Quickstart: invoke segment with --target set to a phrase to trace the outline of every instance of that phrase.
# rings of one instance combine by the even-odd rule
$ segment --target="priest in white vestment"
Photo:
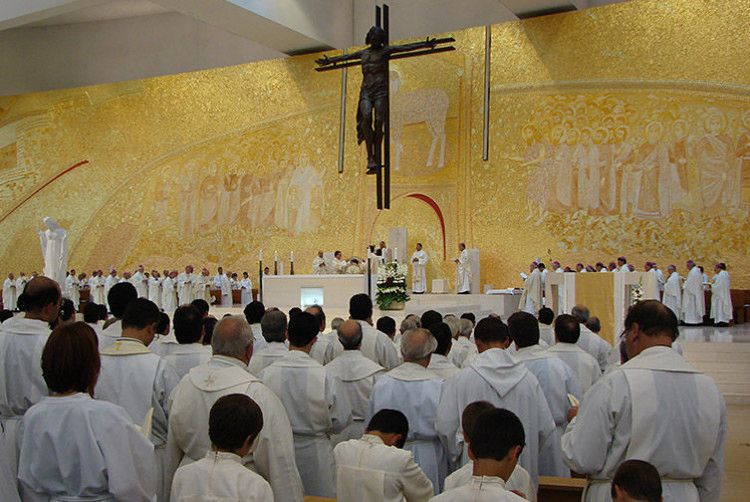
[[[286,344],[287,317],[285,313],[278,310],[266,312],[262,318],[260,323],[262,331],[262,335],[266,343],[262,350],[254,351],[252,359],[249,364],[248,371],[253,375],[257,377],[261,371],[271,364],[287,355],[289,349]]]
[[[525,426],[514,413],[506,409],[493,409],[480,414],[469,434],[469,455],[473,462],[472,482],[444,492],[432,500],[440,502],[490,502],[520,502],[528,499],[511,492],[506,486],[519,462],[519,458],[525,445]]]
[[[564,362],[540,346],[539,326],[532,315],[524,312],[516,312],[508,320],[509,333],[517,348],[516,358],[523,361],[529,371],[535,375],[542,389],[555,423],[555,430],[548,451],[540,456],[539,474],[545,476],[570,477],[570,470],[562,459],[561,438],[568,423],[567,415],[572,405],[568,397],[569,394],[578,399],[582,398],[583,394],[573,370]]]
[[[192,305],[182,305],[176,309],[172,320],[174,336],[178,342],[177,347],[164,356],[164,360],[175,369],[180,381],[192,368],[207,362],[211,358],[210,346],[203,345],[204,331],[203,319],[199,310]]]
[[[162,307],[162,299],[161,284],[162,280],[157,270],[152,270],[151,276],[148,280],[148,299],[153,302],[161,309]]]
[[[48,389],[43,379],[40,362],[43,349],[50,333],[49,323],[58,319],[62,296],[59,286],[49,278],[38,277],[31,280],[26,286],[26,304],[24,313],[7,320],[0,325],[0,424],[2,431],[0,435],[0,488],[4,501],[12,502],[20,500],[17,490],[18,445],[17,439],[24,413],[33,405],[48,395]]]
[[[681,279],[674,265],[670,265],[668,268],[668,274],[669,276],[665,284],[664,288],[663,303],[674,312],[678,319],[682,319],[682,290]]]
[[[231,316],[222,319],[216,324],[211,342],[213,355],[208,362],[192,369],[176,388],[170,397],[170,412],[168,446],[172,465],[176,462],[183,465],[202,459],[211,448],[208,427],[210,409],[219,398],[228,394],[241,393],[248,396],[259,405],[263,413],[264,425],[248,455],[243,458],[243,464],[266,479],[272,487],[275,500],[301,502],[303,498],[302,485],[295,461],[292,433],[288,417],[278,397],[259,380],[248,372],[248,365],[253,355],[253,334],[247,322],[242,316]]]
[[[180,380],[176,372],[166,361],[149,350],[148,345],[153,341],[155,328],[159,318],[159,311],[155,304],[144,298],[137,298],[129,303],[122,317],[122,336],[101,352],[101,371],[96,388],[96,398],[120,405],[126,410],[135,424],[143,424],[149,413],[153,412],[150,438],[155,448],[158,478],[157,493],[159,501],[167,500],[169,495],[169,481],[167,477],[173,470],[168,465],[166,450],[168,416],[167,407],[167,399]]]
[[[177,272],[173,270],[164,279],[161,286],[162,292],[162,309],[169,315],[173,314],[178,305],[178,299],[177,295],[178,287]]]
[[[520,463],[530,474],[536,487],[538,484],[540,456],[554,436],[555,423],[541,387],[535,376],[526,368],[525,364],[514,357],[506,350],[511,343],[506,325],[499,318],[489,317],[477,323],[474,333],[479,355],[471,366],[463,369],[447,382],[439,405],[437,426],[440,436],[448,447],[453,461],[457,461],[463,450],[463,437],[460,422],[461,414],[468,404],[477,401],[487,401],[494,405],[514,412],[522,420],[526,433],[526,446],[521,456]]]
[[[249,277],[248,272],[243,272],[243,278],[239,282],[241,293],[241,307],[244,308],[248,304],[253,301],[252,294],[252,282]]]
[[[302,480],[306,495],[335,498],[335,473],[332,450],[331,435],[341,433],[351,421],[351,411],[346,394],[339,381],[321,365],[309,356],[310,347],[315,343],[319,326],[314,316],[305,311],[291,318],[287,329],[290,348],[288,355],[262,370],[258,377],[279,397],[287,413],[293,432],[296,463]]]
[[[112,315],[104,325],[99,338],[99,347],[100,351],[109,346],[122,336],[122,318],[129,303],[137,297],[137,293],[133,285],[129,283],[123,283],[113,286],[108,295],[108,301]]]
[[[365,501],[400,502],[404,500],[417,502],[429,500],[434,495],[432,483],[415,461],[411,452],[402,448],[408,435],[409,425],[404,414],[396,410],[384,409],[375,414],[368,424],[366,433],[359,439],[352,439],[339,444],[334,448],[334,455],[337,471],[337,501],[342,502],[358,502]]]
[[[111,310],[107,297],[110,290],[114,285],[119,283],[121,279],[117,275],[116,270],[112,269],[109,276],[104,280],[104,287],[103,291],[104,293],[105,303],[107,306],[108,310],[112,311]]]
[[[379,331],[372,326],[372,301],[367,294],[362,293],[350,297],[349,310],[350,316],[359,323],[362,328],[363,337],[361,348],[362,354],[366,357],[372,360],[387,370],[394,368],[399,364],[399,357],[393,344],[386,334]]]
[[[139,265],[136,271],[131,278],[131,282],[135,287],[139,298],[148,298],[148,279],[145,274],[143,265]]]
[[[596,359],[577,345],[581,331],[581,327],[576,318],[571,315],[564,314],[557,317],[555,321],[555,333],[556,343],[547,349],[548,354],[558,358],[565,362],[572,370],[575,375],[581,391],[580,397],[601,377],[602,373]]]
[[[362,328],[355,320],[347,320],[338,329],[338,337],[343,347],[344,351],[341,355],[325,365],[325,369],[340,381],[340,386],[346,394],[352,413],[352,422],[339,434],[333,439],[334,444],[351,439],[360,439],[365,431],[365,419],[372,390],[376,382],[385,372],[384,368],[362,355],[360,350],[362,339]]]
[[[372,389],[366,422],[382,409],[394,409],[400,411],[407,417],[409,424],[409,434],[404,448],[412,452],[415,460],[433,484],[434,494],[440,493],[449,468],[449,460],[447,452],[437,433],[436,424],[436,415],[444,380],[427,368],[432,354],[437,346],[437,342],[430,332],[421,328],[406,331],[402,336],[401,345],[404,362],[381,377]]]
[[[99,359],[96,336],[92,329],[83,322],[59,326],[51,335],[41,358],[41,370],[52,396],[44,398],[28,410],[24,417],[18,476],[24,500],[105,501],[124,500],[138,502],[152,501],[156,490],[156,469],[152,444],[140,432],[124,409],[111,403],[92,399],[98,373]],[[3,500],[13,500],[8,492],[3,492]]]
[[[524,280],[524,286],[519,305],[519,309],[536,316],[538,312],[542,307],[542,291],[541,276],[536,262],[532,262],[530,266],[530,273]]]
[[[416,250],[411,257],[412,275],[412,292],[415,294],[421,294],[426,292],[427,286],[426,271],[425,267],[428,260],[428,255],[422,248],[422,243],[416,243]]]
[[[16,280],[16,298],[20,297],[20,296],[24,291],[26,285],[30,280],[22,270]]]
[[[209,275],[208,269],[204,268],[199,275],[196,276],[194,287],[194,295],[195,299],[202,299],[209,303],[209,306],[212,303],[210,295],[210,289],[213,282],[212,278]]]
[[[564,300],[564,288],[562,284],[560,284],[557,289],[558,289],[558,293],[557,306],[558,304],[557,314],[564,313],[565,309]],[[554,261],[552,267],[553,265],[553,272],[563,274],[564,270],[558,261]]]
[[[345,260],[341,260],[342,256],[342,252],[338,250],[334,252],[334,257],[327,266],[327,274],[342,274],[348,264]]]
[[[313,270],[313,275],[322,275],[327,273],[326,260],[325,260],[323,251],[319,250],[316,257],[314,259],[312,264]]]
[[[537,500],[537,491],[528,472],[520,465],[517,463],[506,483],[506,489],[524,494],[527,500],[534,502]],[[461,422],[464,444],[468,447],[470,442],[469,433],[473,428],[476,421],[479,416],[486,411],[496,409],[491,403],[484,401],[470,403],[463,412],[461,418]],[[473,476],[473,461],[469,460],[466,464],[453,472],[446,478],[444,490],[446,492],[465,485],[471,485]]]
[[[93,275],[89,282],[90,290],[93,297],[94,302],[100,305],[106,305],[105,283],[105,279],[101,270],[98,270],[96,278]]]
[[[695,264],[693,260],[688,260],[686,265],[689,272],[687,277],[683,285],[682,308],[682,318],[686,324],[693,325],[702,324],[705,313],[705,301],[703,285],[703,277],[701,271]]]
[[[462,368],[471,364],[478,354],[477,346],[470,340],[474,327],[470,320],[462,318],[460,324],[458,335],[454,340],[451,350],[449,354],[451,362],[458,368]]]
[[[185,271],[178,276],[177,284],[178,282],[178,299],[179,297],[178,305],[190,304],[193,301],[195,293],[195,284],[197,277],[192,266],[190,265],[185,267]]]
[[[322,307],[315,305],[304,310],[314,316],[319,325],[319,331],[317,339],[310,352],[310,357],[325,366],[344,351],[343,347],[339,341],[337,332],[333,331],[329,333],[324,333],[326,326],[326,317]]]
[[[577,319],[580,325],[580,335],[577,344],[580,348],[587,352],[595,358],[598,363],[602,373],[606,370],[612,357],[613,347],[598,335],[585,326],[590,317],[590,311],[586,306],[578,304],[571,309],[571,315]]]
[[[733,315],[733,310],[730,289],[730,277],[727,271],[725,263],[718,263],[715,267],[716,275],[711,286],[711,307],[710,314],[716,326],[727,326],[732,319]]]
[[[645,300],[632,307],[626,319],[623,341],[630,360],[605,376],[591,388],[582,401],[575,417],[567,428],[562,441],[564,457],[571,469],[588,477],[589,484],[585,501],[610,501],[610,482],[617,468],[624,460],[636,458],[652,463],[662,477],[663,496],[665,501],[716,502],[720,500],[724,462],[724,449],[726,437],[726,408],[724,399],[713,380],[694,368],[670,346],[678,333],[678,321],[671,311],[656,300]]]
[[[193,463],[182,466],[176,471],[172,485],[171,496],[172,501],[224,501],[273,502],[274,498],[270,484],[261,476],[242,465],[242,458],[248,454],[264,425],[264,421],[261,409],[251,398],[242,394],[232,394],[221,398],[211,407],[209,422],[209,437],[213,446],[205,457]]]
[[[13,273],[10,273],[3,283],[2,300],[3,298],[3,307],[8,310],[13,311],[17,309],[16,305],[17,297],[16,291],[17,291],[16,281]]]
[[[456,264],[456,290],[458,294],[469,294],[471,290],[471,267],[469,254],[464,243],[459,243],[458,248],[460,253],[458,258],[453,260]]]
[[[230,307],[233,305],[232,290],[230,279],[226,274],[224,274],[221,267],[218,268],[219,272],[214,279],[214,288],[221,290],[221,306],[226,307]]]
[[[66,278],[66,297],[70,299],[73,303],[76,311],[79,309],[80,301],[80,294],[79,289],[80,283],[74,269],[72,269],[69,274]]]
[[[435,338],[437,342],[437,346],[432,355],[428,367],[429,370],[438,375],[442,379],[447,380],[458,372],[459,368],[452,362],[449,356],[452,350],[453,340],[451,331],[449,325],[444,322],[431,324],[429,330]]]

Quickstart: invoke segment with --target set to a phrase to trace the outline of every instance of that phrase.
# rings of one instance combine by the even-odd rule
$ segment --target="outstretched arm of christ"
[[[327,66],[339,62],[347,61],[355,59],[361,59],[363,51],[358,51],[351,54],[343,54],[339,56],[329,57],[325,54],[322,58],[316,59],[316,63],[321,66]]]
[[[427,37],[428,38],[424,41],[401,45],[391,45],[387,46],[389,54],[393,54],[427,48],[433,48],[436,44],[438,40]]]

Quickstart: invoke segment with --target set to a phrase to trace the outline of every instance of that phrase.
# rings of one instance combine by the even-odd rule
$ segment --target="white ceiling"
[[[64,25],[69,24],[104,21],[148,15],[161,14],[171,10],[146,0],[109,0],[104,3],[80,9],[70,12],[24,25],[31,27]]]

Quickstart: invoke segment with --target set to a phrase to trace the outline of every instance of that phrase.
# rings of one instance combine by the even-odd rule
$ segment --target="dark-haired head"
[[[100,361],[97,336],[92,328],[84,322],[77,322],[61,325],[54,329],[48,339],[42,353],[41,363],[43,377],[50,391],[60,394],[71,392],[89,393],[93,396],[95,384],[100,370]]]
[[[490,316],[479,321],[476,325],[474,331],[474,335],[478,350],[481,352],[490,348],[507,348],[509,344],[509,337],[507,325],[498,317]]]
[[[580,336],[580,324],[578,320],[571,315],[565,314],[560,314],[555,321],[554,326],[556,340],[563,343],[576,344]]]
[[[311,314],[305,312],[301,312],[290,318],[287,329],[290,345],[297,348],[302,348],[311,344],[316,338],[318,334],[318,325],[315,317]]]
[[[465,439],[467,442],[471,430],[472,430],[478,416],[484,412],[495,408],[496,407],[487,401],[476,401],[467,405],[464,409],[461,416],[461,424]]]
[[[662,502],[662,488],[660,475],[656,468],[650,463],[640,460],[627,460],[618,467],[613,478],[611,485],[611,496],[613,500],[633,500],[651,502]]]
[[[379,432],[383,436],[390,440],[389,443],[399,448],[403,448],[408,435],[409,424],[405,415],[401,412],[397,410],[387,409],[382,409],[373,416],[367,426],[366,433],[372,433]]]
[[[626,345],[628,355],[631,359],[639,354],[643,350],[652,346],[661,345],[671,346],[672,342],[678,337],[678,321],[674,312],[657,300],[641,301],[630,307],[625,320],[625,329],[623,341]]]
[[[244,310],[244,314],[246,319],[249,324],[255,324],[260,322],[265,312],[265,308],[263,303],[259,301],[253,301],[246,305]]]
[[[470,312],[469,313],[465,313],[461,314],[460,318],[463,319],[467,319],[471,321],[472,325],[476,324],[476,318],[474,314]]]
[[[117,318],[122,318],[125,310],[131,301],[138,297],[135,287],[129,282],[114,284],[107,294],[107,296],[110,312]]]
[[[326,327],[326,318],[325,313],[322,307],[318,305],[312,305],[304,311],[311,314],[315,317],[319,327],[319,332],[323,332]]]
[[[96,324],[99,319],[99,305],[93,302],[89,302],[84,305],[83,312],[84,322],[92,324]]]
[[[169,335],[171,322],[169,317],[165,312],[160,312],[159,318],[154,332],[162,336]]]
[[[421,319],[421,327],[425,329],[429,329],[433,324],[437,323],[442,322],[443,319],[441,314],[434,310],[427,310],[422,314]]]
[[[376,324],[376,328],[387,335],[392,338],[395,334],[396,328],[396,324],[395,320],[391,317],[387,316],[383,316],[378,319]]]
[[[208,315],[210,308],[209,304],[205,299],[199,298],[192,301],[191,303],[200,313],[203,318],[204,318]]]
[[[508,330],[510,337],[515,343],[518,349],[539,344],[539,325],[535,317],[527,312],[519,311],[511,315],[508,319]]]
[[[547,325],[551,325],[554,319],[554,314],[553,310],[548,307],[544,307],[539,310],[538,317],[538,321],[543,324]]]
[[[203,345],[211,346],[214,329],[219,320],[213,317],[207,317],[203,319],[204,331]]]
[[[203,334],[203,318],[199,310],[192,305],[182,305],[176,309],[173,318],[173,327],[176,339],[181,344],[190,344],[200,342]]]
[[[228,394],[218,399],[211,408],[209,418],[209,436],[214,450],[236,453],[243,457],[248,453],[255,439],[263,427],[263,414],[258,404],[245,394]]]
[[[58,318],[62,297],[59,285],[54,281],[46,277],[39,276],[31,279],[26,285],[24,290],[19,299],[19,307],[26,312],[26,317],[39,319],[48,322],[53,322]]]
[[[372,301],[368,294],[361,293],[351,297],[349,304],[349,312],[352,319],[365,321],[371,318],[372,314]]]
[[[449,325],[444,322],[439,322],[431,325],[429,330],[435,338],[437,342],[437,347],[434,352],[434,353],[445,356],[449,353],[452,345],[452,334]]]
[[[523,426],[518,417],[510,410],[495,408],[481,413],[477,418],[469,434],[469,448],[470,456],[476,461],[484,459],[498,461],[511,460],[513,468],[525,444],[525,434]]]

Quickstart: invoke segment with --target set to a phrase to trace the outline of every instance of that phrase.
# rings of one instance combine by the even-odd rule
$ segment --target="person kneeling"
[[[445,492],[433,498],[435,502],[488,501],[522,501],[526,499],[506,489],[506,483],[516,466],[525,442],[525,435],[523,426],[515,414],[505,409],[492,409],[481,413],[470,432],[468,451],[469,456],[473,462],[473,475],[471,483]]]
[[[209,436],[213,447],[202,460],[179,468],[175,474],[170,498],[176,502],[192,500],[255,501],[274,501],[273,492],[267,481],[259,475],[242,465],[242,457],[248,454],[263,425],[263,416],[260,407],[250,398],[243,394],[229,394],[218,399],[211,409],[209,417]]]

